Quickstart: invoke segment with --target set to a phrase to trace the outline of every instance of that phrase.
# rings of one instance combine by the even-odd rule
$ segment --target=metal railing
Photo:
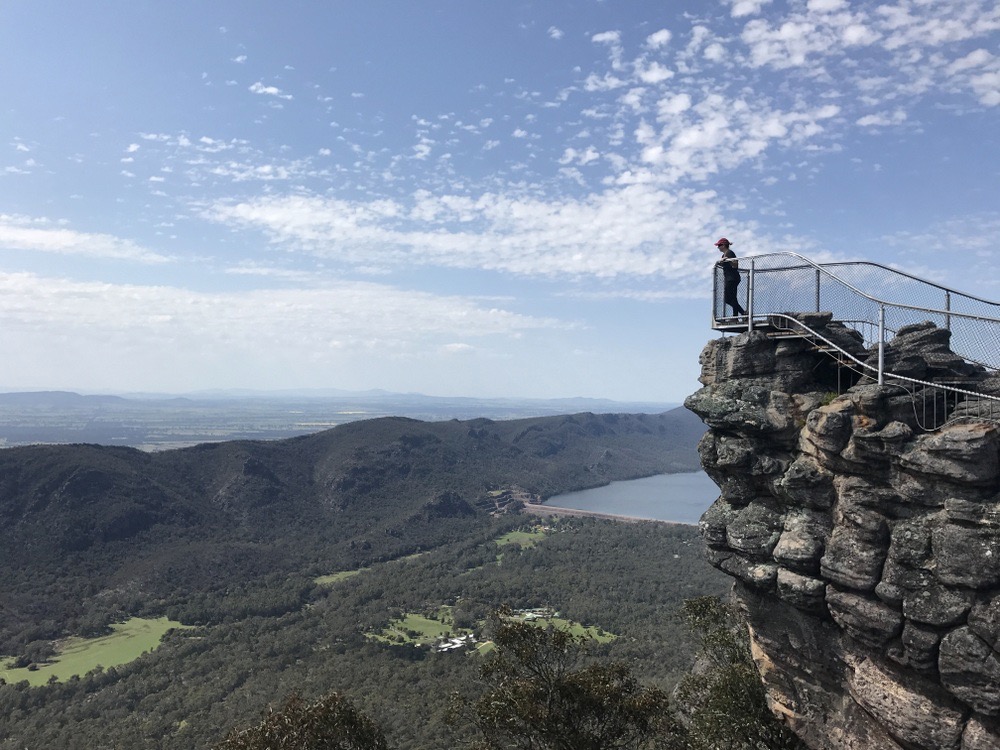
[[[748,313],[745,324],[750,331],[765,322],[769,315],[792,312],[831,312],[835,321],[853,324],[865,337],[866,344],[884,350],[886,332],[917,322],[928,321],[951,331],[951,350],[967,361],[995,370],[1000,369],[1000,304],[960,292],[880,264],[869,262],[845,262],[818,264],[796,253],[784,252],[752,256],[726,262],[737,264],[742,277],[737,297]],[[716,267],[713,318],[713,327],[723,329],[736,321],[724,315],[722,268]],[[864,289],[877,289],[878,297]],[[885,374],[880,367],[879,383]]]
[[[941,380],[929,381],[897,373],[884,373],[885,378],[904,389],[909,395],[913,404],[915,423],[926,431],[933,431],[954,418],[967,418],[1000,421],[1000,397],[975,391],[976,382],[951,377],[946,382]],[[837,359],[838,365],[847,367],[859,376],[877,377],[877,368],[794,316],[786,314],[774,314],[769,317],[768,325],[775,330],[790,332],[809,340],[821,350]]]
[[[747,316],[738,318],[725,316],[723,267],[718,263],[714,275],[713,328],[724,330],[774,327],[779,320],[817,342],[821,340],[847,357],[881,385],[888,378],[901,385],[908,382],[922,390],[930,388],[953,394],[955,403],[975,397],[980,403],[987,402],[989,409],[977,408],[977,412],[995,420],[1000,413],[999,398],[950,385],[916,380],[886,370],[885,355],[887,336],[910,324],[928,321],[951,332],[950,351],[967,361],[994,371],[1000,369],[1000,304],[970,295],[877,263],[860,261],[819,264],[793,252],[780,252],[723,261],[737,266],[741,279],[736,295]],[[877,350],[877,367],[872,367],[817,333],[791,314],[828,311],[834,320],[861,333],[865,348]]]

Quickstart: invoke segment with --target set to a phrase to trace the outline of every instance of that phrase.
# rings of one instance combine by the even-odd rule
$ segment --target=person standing
[[[722,252],[722,256],[716,265],[722,267],[724,280],[723,314],[727,305],[732,308],[734,317],[746,317],[746,311],[740,304],[738,298],[738,287],[741,282],[741,277],[735,260],[737,256],[731,249],[731,243],[727,238],[723,237],[714,244]]]

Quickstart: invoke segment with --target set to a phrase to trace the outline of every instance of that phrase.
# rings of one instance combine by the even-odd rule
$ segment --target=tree
[[[215,750],[388,750],[388,745],[382,731],[374,721],[353,707],[348,699],[336,692],[332,692],[312,703],[307,703],[294,693],[279,711],[269,708],[260,724],[254,727],[232,731],[224,741],[215,746]]]
[[[764,688],[751,654],[747,628],[734,607],[710,596],[685,600],[681,613],[701,641],[695,667],[679,684],[673,695],[678,721],[670,747],[685,750],[798,750],[806,747],[787,727],[776,719],[769,709]]]
[[[487,690],[473,703],[457,697],[454,716],[468,716],[481,737],[476,750],[621,750],[653,747],[655,739],[664,735],[670,722],[667,694],[657,688],[641,686],[626,665],[588,663],[587,647],[592,640],[560,629],[539,627],[509,618],[508,613],[496,613],[491,619],[495,651],[480,671]]]

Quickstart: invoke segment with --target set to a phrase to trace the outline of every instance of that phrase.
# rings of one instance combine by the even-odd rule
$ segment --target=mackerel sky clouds
[[[696,2],[386,2],[68,2],[12,0],[0,5],[0,340],[6,352],[0,388],[180,392],[209,388],[370,388],[470,396],[587,396],[676,402],[697,388],[697,354],[708,339],[710,274],[717,237],[727,235],[740,255],[790,249],[817,258],[864,258],[892,264],[989,298],[1000,298],[995,236],[1000,234],[1000,8],[996,1],[700,0]]]

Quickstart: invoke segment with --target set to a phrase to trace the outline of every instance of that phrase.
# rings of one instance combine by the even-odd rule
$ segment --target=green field
[[[435,618],[415,613],[406,613],[400,619],[394,620],[380,633],[368,633],[368,637],[372,639],[390,643],[412,645],[428,645],[448,635],[462,635],[471,631],[464,629],[455,629],[449,606],[441,606]]]
[[[511,545],[516,545],[524,549],[531,548],[541,541],[545,536],[546,532],[540,528],[536,527],[528,531],[520,530],[511,531],[496,540],[496,544],[501,547]]]
[[[313,579],[315,583],[319,585],[328,586],[350,578],[364,572],[371,571],[373,567],[365,567],[353,570],[341,571],[330,574],[317,577]],[[427,551],[414,553],[389,562],[392,563],[405,563],[419,558],[427,554]]]
[[[108,668],[128,663],[136,659],[144,653],[156,649],[165,633],[172,629],[187,627],[163,617],[155,619],[133,618],[125,623],[112,625],[113,634],[91,639],[73,637],[61,642],[51,662],[37,665],[38,669],[18,668],[0,668],[0,678],[12,684],[26,680],[33,686],[45,685],[53,676],[61,682],[75,675],[82,676],[98,666]],[[0,657],[0,662],[6,667],[10,660],[6,657]]]
[[[531,624],[541,627],[548,627],[550,624],[554,629],[567,631],[573,635],[578,636],[584,636],[603,643],[615,640],[617,636],[611,633],[606,632],[600,628],[595,626],[587,626],[558,617],[552,617],[550,618],[539,618],[531,620]]]
[[[460,636],[473,632],[468,629],[455,627],[450,606],[441,606],[434,617],[413,613],[406,613],[399,618],[391,621],[387,627],[378,633],[368,633],[367,638],[397,645],[417,645],[428,646],[448,636]],[[613,641],[618,637],[595,626],[586,626],[557,616],[528,618],[523,615],[514,616],[539,627],[551,627],[569,632],[573,635],[586,637],[602,643]],[[487,653],[493,648],[492,641],[478,643],[476,649],[481,653]]]
[[[338,572],[328,575],[320,576],[314,579],[314,582],[319,585],[328,586],[350,578],[363,572],[371,568],[363,568],[359,569]]]

